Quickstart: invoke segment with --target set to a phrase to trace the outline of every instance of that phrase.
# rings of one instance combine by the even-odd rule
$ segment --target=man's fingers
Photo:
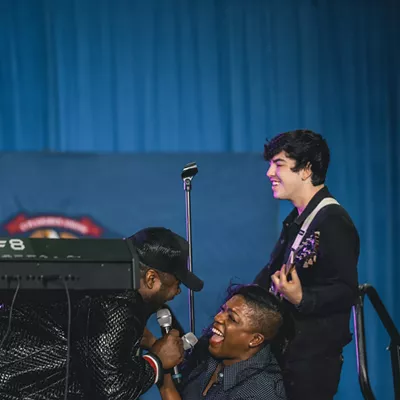
[[[296,269],[295,270],[295,267],[291,273],[292,282],[295,283],[299,282],[300,280],[297,273]]]
[[[279,285],[280,281],[279,276],[276,275],[276,272],[275,274],[271,276],[271,280],[272,280],[275,287],[275,288]]]
[[[286,270],[286,265],[284,264],[281,269],[280,272],[280,278],[283,285],[285,285],[287,283]]]

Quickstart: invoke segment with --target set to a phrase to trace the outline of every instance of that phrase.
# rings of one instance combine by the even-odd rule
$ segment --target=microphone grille
[[[169,310],[167,309],[161,309],[157,311],[157,321],[161,328],[170,327],[172,324],[172,316]]]
[[[194,348],[194,347],[198,341],[197,337],[191,332],[187,333],[182,337],[184,350],[188,350]]]

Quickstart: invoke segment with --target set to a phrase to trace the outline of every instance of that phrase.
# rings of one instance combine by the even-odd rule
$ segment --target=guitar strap
[[[339,203],[333,198],[324,198],[304,221],[300,230],[292,246],[290,254],[286,265],[291,265],[294,261],[294,255],[310,225],[313,220],[320,210],[325,207],[332,204],[339,205]]]

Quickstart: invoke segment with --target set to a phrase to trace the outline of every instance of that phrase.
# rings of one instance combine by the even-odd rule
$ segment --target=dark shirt
[[[211,356],[191,372],[181,394],[183,400],[194,400],[198,399],[213,400],[282,400],[286,399],[281,372],[277,362],[270,350],[270,346],[267,345],[250,359],[233,364],[225,367],[219,373],[217,381],[208,391],[206,396],[202,395],[218,365],[218,361]]]
[[[68,400],[133,400],[152,386],[155,380],[155,374],[151,367],[138,353],[140,342],[147,319],[143,298],[136,292],[131,292],[103,295],[84,296],[71,291],[72,314],[71,345],[68,393]],[[24,292],[18,294],[13,311],[11,332],[0,351],[0,400],[51,400],[64,398],[67,352],[67,319],[68,311],[65,293],[58,295],[44,291],[28,294]],[[2,296],[5,306],[0,309],[0,338],[4,337],[8,324],[10,300]]]
[[[316,263],[308,268],[301,266],[296,266],[303,290],[303,298],[300,306],[296,307],[285,301],[294,323],[294,336],[290,342],[285,357],[286,362],[300,359],[339,354],[344,346],[351,341],[349,326],[351,308],[355,301],[357,293],[357,265],[359,254],[359,236],[349,215],[340,205],[329,205],[320,210],[303,237],[308,238],[312,232],[320,231],[320,240]],[[255,278],[255,283],[265,287],[270,287],[271,281],[270,276],[276,272],[287,261],[291,247],[305,219],[324,198],[332,197],[327,188],[325,187],[316,193],[300,216],[295,207],[283,223],[283,228],[279,239],[271,255],[269,263]]]

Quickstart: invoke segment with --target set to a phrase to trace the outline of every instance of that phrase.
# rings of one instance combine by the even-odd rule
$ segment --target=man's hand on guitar
[[[301,282],[295,268],[291,272],[291,279],[292,280],[288,281],[286,273],[286,265],[283,265],[281,270],[275,272],[271,277],[273,283],[276,291],[279,293],[291,303],[297,306],[301,302],[303,294]]]

